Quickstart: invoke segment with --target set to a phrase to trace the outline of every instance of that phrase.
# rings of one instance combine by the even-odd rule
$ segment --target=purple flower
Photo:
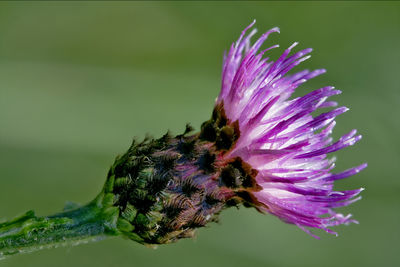
[[[344,215],[335,212],[334,208],[346,206],[360,199],[358,195],[363,189],[344,191],[334,191],[334,181],[354,175],[365,168],[368,164],[363,164],[340,173],[333,173],[335,158],[328,158],[327,154],[354,144],[362,138],[356,134],[356,130],[352,130],[334,143],[330,135],[335,125],[335,117],[347,111],[346,107],[336,107],[338,103],[326,100],[330,97],[342,93],[331,86],[324,87],[297,98],[290,98],[297,87],[312,78],[326,72],[323,68],[312,71],[304,70],[291,75],[286,73],[310,57],[311,47],[290,55],[291,51],[298,43],[291,45],[274,63],[264,56],[268,50],[278,47],[278,44],[260,51],[261,46],[272,32],[279,32],[279,28],[274,28],[265,33],[251,46],[250,39],[256,32],[255,28],[246,36],[247,31],[253,26],[255,21],[242,32],[236,43],[232,44],[228,53],[224,55],[221,91],[216,101],[216,110],[226,115],[227,125],[237,125],[237,140],[220,157],[220,162],[228,162],[237,157],[256,170],[255,180],[257,184],[257,189],[246,190],[256,208],[275,215],[287,223],[294,224],[311,234],[307,227],[322,229],[329,233],[337,234],[327,227],[358,221],[350,219],[351,215]],[[336,108],[324,111],[318,116],[311,115],[315,111],[332,107]]]
[[[142,142],[134,142],[123,155],[118,156],[108,172],[104,187],[94,200],[83,206],[69,203],[62,212],[50,216],[38,217],[31,211],[11,221],[0,223],[0,259],[6,256],[64,244],[77,244],[110,236],[121,235],[140,243],[149,245],[169,243],[194,236],[196,229],[218,220],[218,216],[224,209],[242,204],[275,215],[285,222],[294,224],[315,237],[308,228],[319,228],[336,235],[329,227],[358,221],[350,219],[351,215],[336,213],[334,209],[348,205],[360,199],[359,194],[362,190],[337,191],[333,189],[334,181],[352,176],[365,168],[367,163],[339,173],[333,173],[335,158],[328,159],[327,154],[354,144],[361,139],[354,129],[334,143],[330,135],[335,125],[335,117],[348,109],[344,107],[333,108],[313,117],[313,112],[322,109],[336,107],[337,103],[326,99],[341,92],[330,86],[321,88],[298,98],[290,98],[295,89],[304,82],[325,72],[323,68],[312,71],[304,70],[294,74],[286,74],[293,68],[310,57],[311,48],[289,55],[297,43],[290,46],[274,63],[263,55],[275,46],[259,51],[261,46],[270,34],[280,29],[274,28],[264,34],[251,46],[250,39],[255,33],[255,29],[246,36],[247,30],[253,26],[254,22],[243,31],[224,58],[221,91],[210,119],[202,124],[200,133],[190,134],[193,130],[188,124],[183,134],[173,136],[168,133],[158,139],[147,138]]]

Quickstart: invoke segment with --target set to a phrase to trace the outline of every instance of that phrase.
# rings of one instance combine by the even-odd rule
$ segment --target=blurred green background
[[[219,90],[222,54],[252,20],[257,19],[256,27],[262,32],[278,25],[282,33],[271,36],[267,45],[281,43],[281,48],[271,53],[273,59],[294,41],[300,41],[299,48],[314,47],[313,58],[296,69],[327,67],[328,73],[298,88],[299,95],[326,85],[334,85],[344,93],[334,99],[352,109],[340,117],[334,134],[336,138],[356,127],[365,136],[359,144],[338,153],[337,171],[368,161],[369,167],[355,177],[337,183],[340,189],[364,187],[363,200],[341,211],[353,213],[361,224],[334,228],[341,234],[337,238],[318,230],[319,242],[294,226],[283,223],[273,216],[264,216],[251,209],[229,210],[222,214],[221,223],[199,230],[196,240],[185,240],[153,250],[130,241],[117,238],[71,248],[60,248],[12,257],[0,262],[1,266],[218,266],[399,266],[400,183],[399,172],[400,152],[400,92],[399,88],[400,2],[130,2],[0,2],[0,218],[11,218],[33,207],[40,216],[60,211],[66,200],[84,203],[92,199],[102,187],[108,169],[116,156],[127,149],[133,136],[143,138],[146,132],[158,137],[169,129],[175,133],[182,132],[187,121],[198,129],[202,121],[208,119]]]

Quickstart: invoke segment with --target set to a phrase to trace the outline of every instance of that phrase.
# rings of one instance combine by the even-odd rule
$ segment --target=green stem
[[[40,217],[36,217],[33,211],[29,211],[23,215],[13,220],[4,223],[0,223],[0,259],[13,254],[30,252],[45,248],[49,248],[66,245],[75,245],[103,239],[109,236],[113,236],[118,235],[117,224],[118,215],[117,208],[111,207],[106,207],[102,204],[104,199],[102,194],[93,201],[87,205],[73,209],[68,210],[51,216]]]

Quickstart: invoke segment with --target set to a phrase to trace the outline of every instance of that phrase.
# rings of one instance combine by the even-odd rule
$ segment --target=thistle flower
[[[273,214],[288,223],[294,224],[310,234],[309,228],[317,228],[336,234],[328,227],[357,222],[337,212],[333,210],[359,200],[358,194],[363,190],[333,191],[334,181],[354,175],[365,168],[366,163],[337,174],[333,173],[334,159],[327,158],[327,154],[354,144],[362,138],[353,130],[333,143],[330,135],[335,125],[334,117],[346,111],[345,107],[335,108],[313,117],[313,111],[334,107],[338,104],[326,99],[341,92],[329,86],[314,91],[298,98],[290,98],[295,89],[304,82],[325,72],[322,68],[312,71],[304,70],[288,76],[290,70],[308,58],[311,48],[289,55],[297,43],[290,46],[274,63],[264,57],[264,53],[278,45],[260,51],[261,46],[271,33],[280,31],[276,27],[263,34],[252,46],[249,39],[256,33],[255,29],[246,35],[254,22],[243,31],[224,58],[222,76],[222,87],[210,119],[202,124],[200,132],[192,133],[193,129],[188,125],[182,135],[173,136],[169,133],[158,139],[147,138],[141,142],[134,141],[126,153],[116,159],[109,172],[103,189],[95,199],[85,206],[68,203],[63,212],[50,216],[38,217],[31,211],[11,221],[0,224],[0,256],[68,244],[77,244],[110,236],[122,235],[140,243],[149,245],[170,243],[194,235],[195,230],[217,220],[220,212],[229,207],[242,205],[255,208],[259,211]]]

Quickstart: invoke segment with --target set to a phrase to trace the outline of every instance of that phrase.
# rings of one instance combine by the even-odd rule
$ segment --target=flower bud
[[[233,124],[229,124],[220,109],[216,109],[211,119],[203,125],[210,125],[209,129],[205,126],[199,134],[189,135],[192,129],[188,126],[183,134],[173,137],[168,133],[159,139],[146,139],[140,143],[134,142],[125,154],[117,158],[110,170],[104,190],[106,194],[112,194],[114,206],[118,207],[119,211],[118,228],[124,235],[136,241],[146,244],[158,244],[169,243],[185,237],[192,237],[196,228],[203,227],[209,222],[216,221],[221,210],[225,208],[252,199],[247,193],[250,190],[258,190],[254,178],[257,172],[238,157],[227,162],[221,162],[221,154],[225,153],[235,142],[239,135],[238,128]]]

